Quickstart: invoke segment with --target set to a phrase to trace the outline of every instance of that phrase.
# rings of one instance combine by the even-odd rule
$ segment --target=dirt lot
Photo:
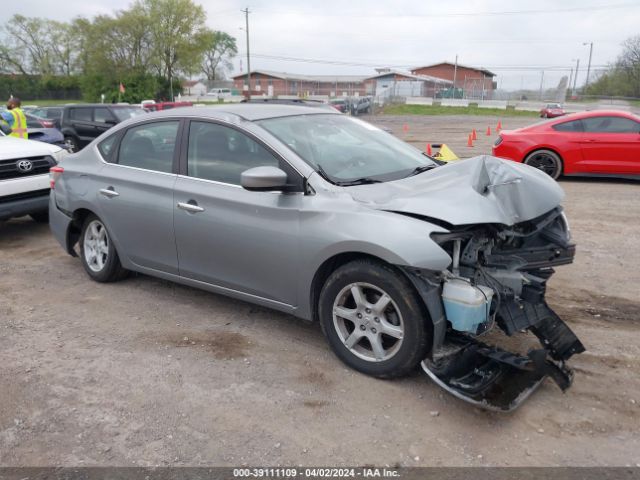
[[[559,268],[550,285],[550,303],[578,334],[589,351],[571,360],[576,372],[575,385],[564,395],[549,381],[519,410],[509,415],[483,412],[447,395],[420,373],[399,381],[379,381],[346,369],[329,351],[318,327],[263,308],[139,275],[120,283],[104,285],[89,281],[78,260],[65,255],[45,227],[23,218],[0,224],[0,466],[160,465],[427,465],[431,466],[510,465],[640,465],[640,205],[640,186],[637,182],[564,180],[565,204],[579,251],[574,265]],[[428,117],[374,118],[416,144],[447,141],[458,154],[487,152],[492,139],[481,135],[477,147],[466,149],[466,133],[475,126],[482,135],[489,123],[494,129],[496,118]],[[528,121],[506,119],[502,126],[510,129]]]

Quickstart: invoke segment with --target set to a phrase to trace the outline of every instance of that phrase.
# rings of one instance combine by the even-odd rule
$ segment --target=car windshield
[[[256,122],[288,146],[304,160],[331,181],[337,184],[354,184],[396,180],[436,166],[435,162],[415,148],[397,138],[366,122],[346,116],[330,114],[326,115],[310,115],[292,116],[268,119]]]
[[[133,108],[135,107],[128,108],[114,108],[113,111],[119,121],[123,121],[142,115],[146,113],[142,108]]]
[[[554,109],[560,109],[561,107],[561,105],[559,104],[549,104],[548,103],[547,108]]]

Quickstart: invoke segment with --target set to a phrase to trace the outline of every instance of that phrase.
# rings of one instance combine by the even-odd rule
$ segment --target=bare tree
[[[205,51],[203,56],[202,71],[206,76],[208,80],[215,80],[224,76],[225,72],[232,69],[232,64],[231,60],[237,53],[236,39],[225,32],[208,30],[204,35],[202,40],[204,45]]]

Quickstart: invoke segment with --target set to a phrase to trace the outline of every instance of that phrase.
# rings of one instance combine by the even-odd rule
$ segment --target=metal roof
[[[496,76],[496,74],[482,67],[475,67],[458,63],[456,67],[469,69],[478,71],[483,73],[489,76]],[[423,66],[413,68],[410,70],[414,71],[425,68],[429,68],[438,66],[443,65],[449,65],[454,66],[457,64],[447,61],[443,61],[445,62],[441,62]]]
[[[444,79],[437,77],[426,75],[419,75],[408,72],[396,70],[388,70],[377,75],[366,78],[369,79],[374,79],[381,78],[387,76],[393,75],[397,75],[409,78],[418,81],[426,81],[434,83],[446,84],[448,85],[453,83],[452,81]]]
[[[363,81],[368,76],[348,75],[308,75],[266,70],[252,70],[250,75],[258,74],[291,81],[321,82],[344,83],[358,83]],[[247,73],[232,76],[233,79],[240,79],[247,76]]]

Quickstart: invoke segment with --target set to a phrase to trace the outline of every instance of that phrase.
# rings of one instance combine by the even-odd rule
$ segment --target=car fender
[[[325,263],[342,254],[360,254],[374,257],[393,265],[440,271],[446,269],[451,262],[451,257],[430,238],[430,234],[436,232],[448,232],[445,229],[421,219],[397,213],[361,207],[349,210],[345,208],[302,213],[301,223],[300,256],[302,263],[299,279],[298,296],[299,302],[297,315],[306,319],[312,319],[313,306],[310,294],[316,274]]]

